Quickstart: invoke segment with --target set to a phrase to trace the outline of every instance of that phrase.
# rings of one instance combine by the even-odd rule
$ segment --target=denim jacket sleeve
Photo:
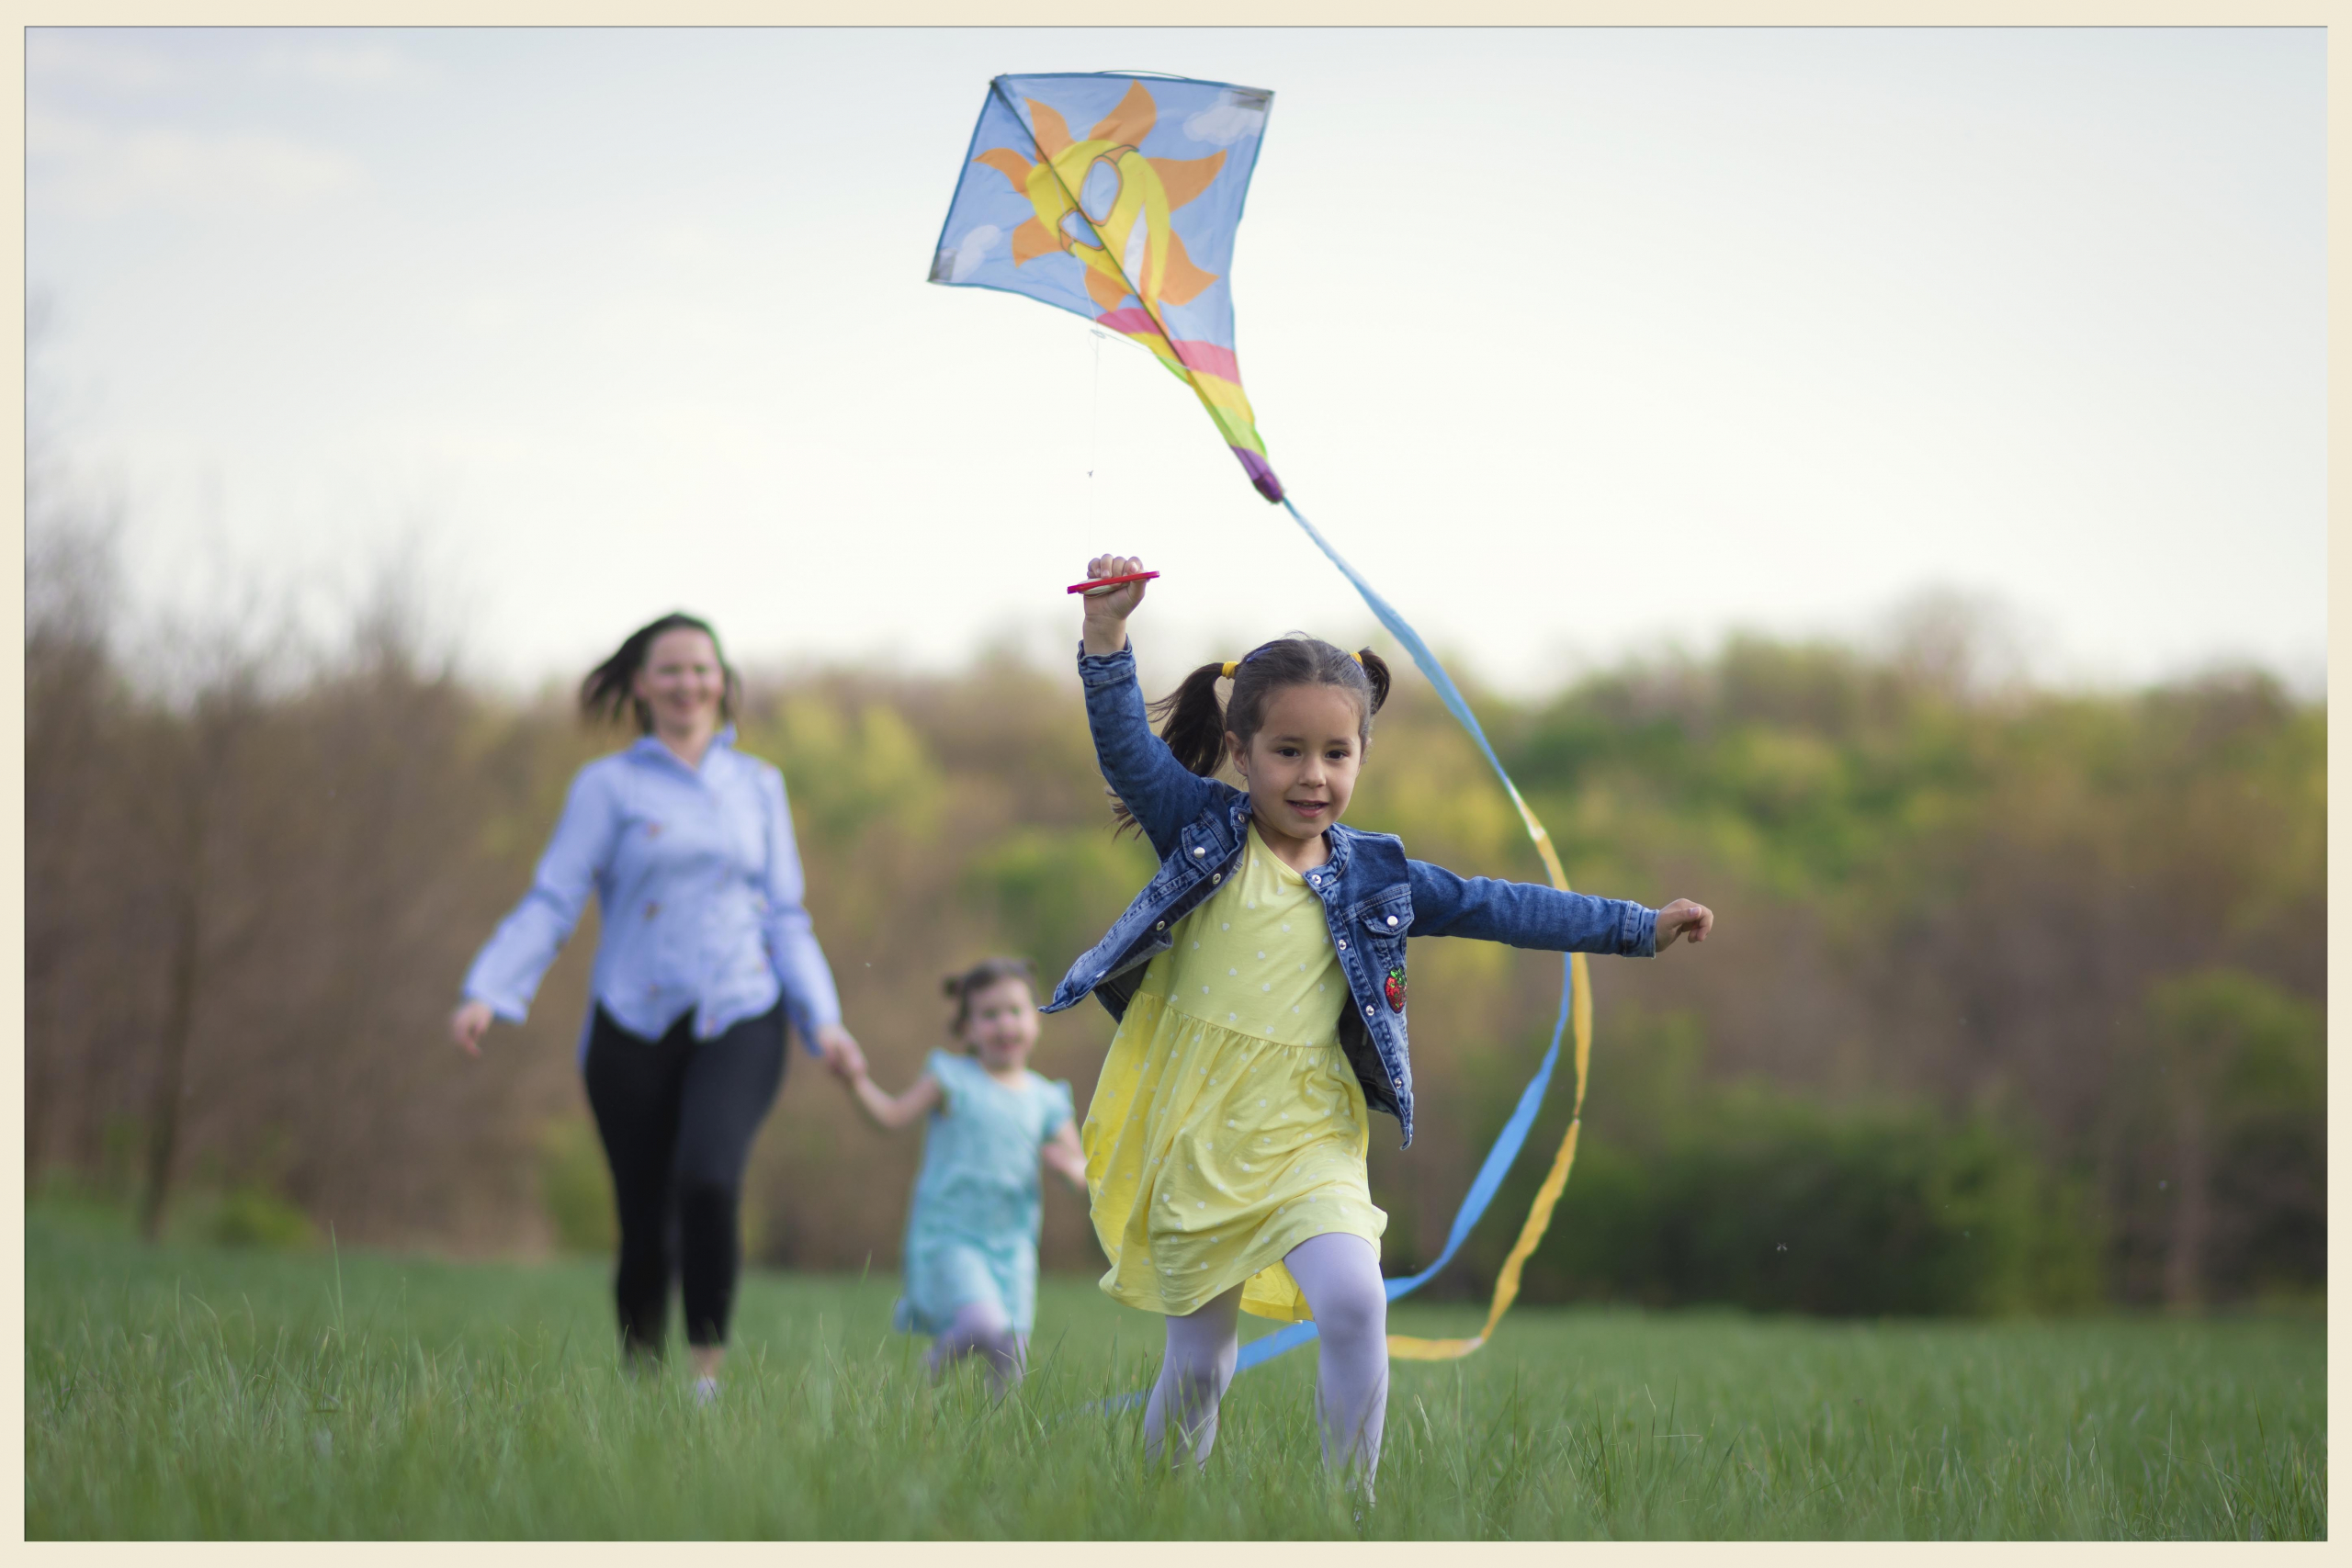
[[[463,982],[463,996],[489,1003],[500,1018],[520,1024],[548,967],[576,925],[588,898],[611,862],[619,818],[618,806],[607,771],[593,763],[575,777],[552,837],[537,867],[530,890],[482,948]]]
[[[790,1018],[808,1052],[817,1054],[816,1029],[841,1021],[842,1012],[833,978],[803,903],[804,880],[782,774],[772,767],[763,767],[760,783],[768,839],[763,894],[766,905],[763,924],[765,944]]]
[[[1181,830],[1214,803],[1224,787],[1184,768],[1149,726],[1130,646],[1108,657],[1080,653],[1079,667],[1085,692],[1089,721],[1102,777],[1130,810],[1162,860],[1175,850]]]
[[[1457,936],[1547,951],[1592,953],[1626,956],[1655,956],[1656,911],[1634,902],[1561,891],[1548,886],[1482,877],[1464,878],[1442,867],[1416,860],[1408,862],[1411,884],[1413,936]]]

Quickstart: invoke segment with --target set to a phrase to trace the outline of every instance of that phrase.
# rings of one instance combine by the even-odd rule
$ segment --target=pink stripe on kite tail
[[[1127,308],[1107,312],[1094,319],[1098,324],[1126,334],[1159,335],[1159,328],[1148,312],[1139,308]]]
[[[1193,341],[1180,341],[1172,344],[1178,355],[1189,367],[1213,375],[1236,385],[1239,384],[1238,360],[1234,351],[1211,343]]]
[[[1188,367],[1214,375],[1238,386],[1238,358],[1232,350],[1206,341],[1175,340],[1171,345],[1179,360]],[[1095,318],[1098,324],[1129,335],[1160,336],[1159,328],[1148,313],[1140,308],[1125,308]]]

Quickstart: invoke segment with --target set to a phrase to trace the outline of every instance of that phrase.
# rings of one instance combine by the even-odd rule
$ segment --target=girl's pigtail
[[[1153,716],[1163,720],[1159,734],[1178,760],[1187,770],[1202,776],[1214,776],[1224,758],[1225,712],[1215,687],[1225,672],[1223,663],[1212,662],[1195,669],[1171,694],[1149,705]]]
[[[1390,669],[1382,658],[1367,647],[1356,655],[1370,688],[1370,712],[1375,714],[1381,709],[1390,694],[1392,680]]]
[[[1179,762],[1189,771],[1203,776],[1213,776],[1224,761],[1225,712],[1216,689],[1226,670],[1220,661],[1196,667],[1170,694],[1148,705],[1151,717],[1162,721],[1159,733]],[[1117,832],[1140,829],[1126,804],[1106,787]]]

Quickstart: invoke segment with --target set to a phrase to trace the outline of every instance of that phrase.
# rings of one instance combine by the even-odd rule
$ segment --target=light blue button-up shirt
[[[782,1001],[811,1053],[817,1027],[841,1021],[836,988],[802,901],[804,883],[781,775],[775,766],[734,750],[732,727],[720,730],[695,770],[652,735],[581,769],[529,892],[484,946],[466,977],[463,993],[520,1023],[547,969],[574,928],[592,887],[602,905],[602,935],[592,980],[592,995],[624,1029],[657,1040],[691,1010],[696,1037],[708,1039]]]

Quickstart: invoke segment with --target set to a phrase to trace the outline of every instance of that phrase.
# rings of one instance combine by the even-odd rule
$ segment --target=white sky
[[[1060,591],[1096,549],[1125,548],[1167,570],[1136,629],[1150,653],[1228,652],[1293,626],[1345,637],[1370,626],[1343,582],[1249,484],[1190,393],[1139,350],[1031,300],[922,282],[988,78],[1001,72],[1147,68],[1274,89],[1276,99],[1234,261],[1239,361],[1275,466],[1299,504],[1432,639],[1482,676],[1526,690],[1662,641],[1703,651],[1729,627],[1859,636],[1920,590],[1948,587],[2009,605],[2043,675],[2116,682],[2252,658],[2318,689],[2325,649],[2324,35],[2318,29],[2191,30],[55,31],[28,36],[28,274],[53,312],[45,355],[73,450],[125,498],[136,592],[168,605],[220,570],[310,585],[322,604],[387,556],[419,562],[478,673],[509,682],[575,675],[642,619],[680,605],[714,616],[739,660],[877,658],[935,668],[1001,637],[1060,659],[1077,617]]]

